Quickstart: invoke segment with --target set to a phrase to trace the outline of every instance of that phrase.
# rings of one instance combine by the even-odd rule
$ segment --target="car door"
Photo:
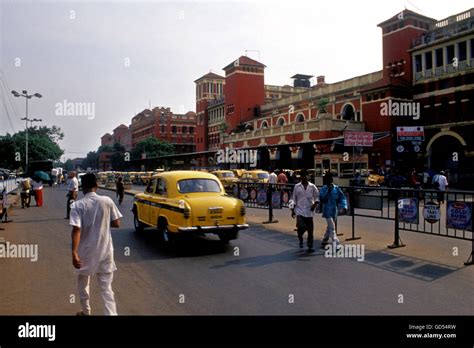
[[[144,201],[142,204],[140,208],[141,212],[139,214],[141,218],[144,222],[148,224],[152,224],[150,218],[151,205],[153,201],[153,197],[155,189],[156,181],[156,179],[151,179],[153,180],[149,180],[144,193]]]
[[[166,202],[167,194],[167,188],[165,179],[161,178],[156,178],[156,184],[151,206],[150,207],[150,222],[153,226],[157,226],[158,218],[160,215],[162,208],[162,204]]]

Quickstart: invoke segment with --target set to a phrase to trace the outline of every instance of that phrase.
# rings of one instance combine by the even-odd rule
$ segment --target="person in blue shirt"
[[[333,184],[333,179],[332,174],[329,172],[324,175],[323,182],[324,186],[320,189],[319,198],[322,205],[322,217],[326,219],[327,227],[321,245],[322,248],[326,248],[330,237],[338,246],[340,243],[336,233],[335,224],[340,209],[344,214],[347,209],[347,201],[345,195],[339,187]]]

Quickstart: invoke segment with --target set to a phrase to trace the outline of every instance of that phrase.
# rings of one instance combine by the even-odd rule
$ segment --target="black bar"
[[[74,344],[82,347],[114,345],[135,347],[151,343],[155,346],[183,344],[193,347],[199,344],[222,346],[232,343],[241,345],[248,344],[266,345],[283,344],[294,347],[304,343],[304,347],[314,347],[321,343],[338,344],[375,344],[380,347],[389,344],[410,344],[429,347],[440,345],[451,347],[461,344],[467,347],[472,347],[474,340],[472,332],[474,325],[474,317],[458,316],[277,316],[123,316],[116,317],[31,316],[0,317],[1,336],[0,343],[2,348],[21,347],[30,345],[35,347],[52,346],[66,347]],[[19,327],[28,323],[32,325],[55,325],[55,341],[48,341],[48,337],[38,338],[29,338],[19,337]],[[407,335],[419,334],[424,335],[429,333],[454,334],[454,338],[414,338]],[[449,329],[442,328],[449,324]]]

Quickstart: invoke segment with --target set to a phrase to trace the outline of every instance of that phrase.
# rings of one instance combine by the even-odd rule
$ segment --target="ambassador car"
[[[149,182],[144,193],[136,194],[132,210],[134,217],[134,226],[136,231],[140,232],[146,227],[152,227],[157,228],[160,234],[160,238],[163,243],[168,243],[178,236],[214,234],[218,235],[221,241],[226,243],[238,237],[238,231],[248,227],[245,220],[245,208],[241,200],[227,196],[219,179],[213,174],[196,171],[171,171],[154,175]]]

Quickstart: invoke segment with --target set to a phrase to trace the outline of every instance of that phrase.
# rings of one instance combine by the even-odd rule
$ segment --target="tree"
[[[56,161],[60,159],[64,152],[58,145],[58,141],[63,139],[64,135],[61,131],[59,127],[53,126],[51,127],[44,126],[40,127],[32,127],[28,128],[28,156],[29,162],[39,160],[49,160]],[[26,135],[24,130],[11,135],[7,133],[5,136],[0,137],[0,166],[9,168],[16,169],[25,163],[25,151]]]
[[[75,170],[74,164],[72,160],[70,159],[69,159],[65,162],[64,167],[65,165],[65,170],[67,171],[71,171]]]
[[[99,154],[95,151],[90,151],[86,156],[86,158],[82,161],[81,166],[83,168],[87,168],[98,169],[99,167]]]
[[[318,101],[317,105],[320,113],[327,113],[327,108],[326,110],[328,103],[329,105],[329,100],[327,98],[323,98]]]
[[[147,158],[158,157],[170,155],[174,154],[174,146],[167,142],[156,138],[150,137],[136,144],[136,145],[132,152],[132,159],[142,159],[142,153],[145,153]]]
[[[124,157],[125,153],[125,147],[119,143],[115,143],[112,148],[112,154],[110,158],[110,161],[112,169],[117,171],[124,170],[128,165],[125,161]]]

